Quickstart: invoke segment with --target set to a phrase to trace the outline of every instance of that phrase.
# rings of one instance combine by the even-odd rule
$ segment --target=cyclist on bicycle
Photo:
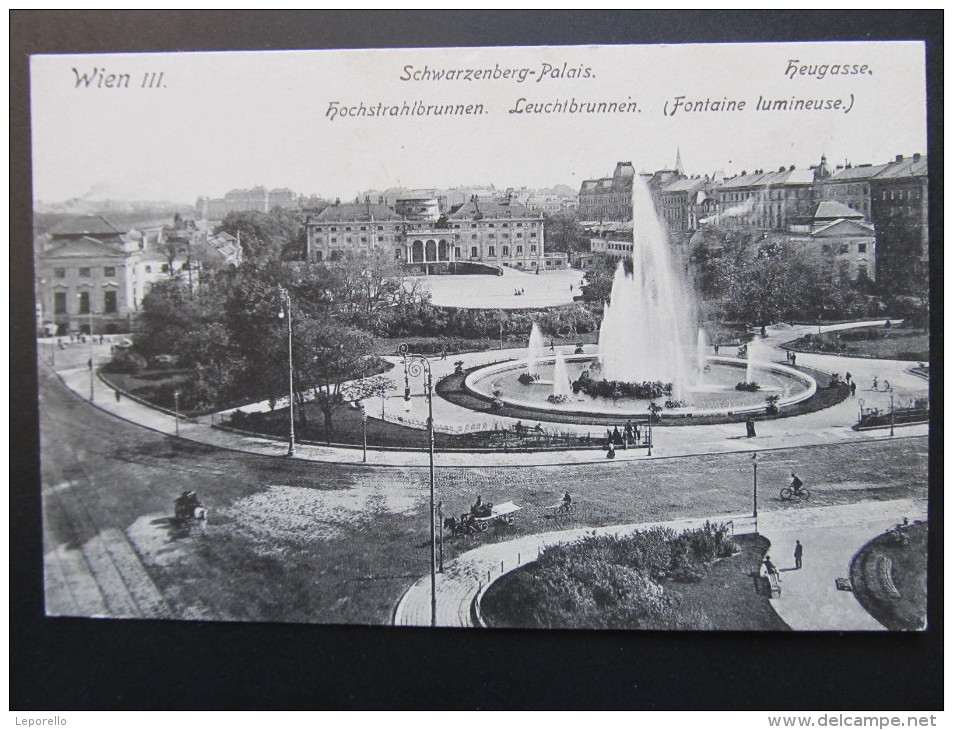
[[[564,496],[562,500],[562,506],[566,509],[568,509],[572,503],[572,499],[569,492],[567,491]]]
[[[795,496],[801,496],[801,489],[804,484],[794,472],[791,472],[792,479],[790,485],[791,489],[792,489]]]

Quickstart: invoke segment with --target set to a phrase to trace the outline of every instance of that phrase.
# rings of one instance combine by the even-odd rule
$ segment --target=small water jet
[[[572,392],[571,387],[571,382],[568,374],[564,354],[560,351],[556,352],[553,374],[553,395],[557,398],[564,398],[568,399]]]
[[[545,356],[545,346],[542,333],[537,323],[533,322],[531,332],[524,362],[525,362],[527,372],[531,373],[535,373],[534,368],[538,367],[538,360]]]

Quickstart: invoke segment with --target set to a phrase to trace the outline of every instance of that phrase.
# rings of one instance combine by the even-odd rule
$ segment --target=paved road
[[[920,520],[926,517],[926,501],[910,500],[890,501],[805,509],[797,512],[777,511],[766,514],[759,519],[758,531],[772,542],[773,560],[782,571],[782,593],[771,602],[779,616],[794,630],[884,630],[882,626],[866,612],[851,593],[837,590],[834,578],[847,576],[852,556],[867,542],[907,517]],[[702,518],[612,526],[591,530],[583,528],[539,534],[470,550],[444,566],[445,571],[437,576],[437,627],[471,627],[477,625],[473,605],[486,589],[502,576],[535,559],[541,549],[549,545],[577,540],[587,534],[626,534],[660,525],[680,531],[700,526],[707,520],[717,523],[732,521],[736,535],[755,531],[751,515],[716,515]],[[425,575],[406,592],[395,610],[394,623],[400,626],[431,626],[431,580]],[[806,556],[802,570],[793,571],[793,558],[781,557],[781,551],[792,552],[797,538],[805,545]]]
[[[41,455],[48,610],[55,615],[158,616],[387,623],[400,596],[426,569],[428,471],[412,462],[386,470],[266,456],[284,454],[284,445],[265,439],[248,439],[237,452],[235,440],[202,443],[197,434],[220,433],[196,424],[182,425],[182,435],[197,440],[173,439],[174,417],[124,401],[117,403],[106,385],[95,379],[96,408],[87,403],[89,383],[85,346],[57,353],[57,367],[74,389],[71,393],[44,363],[40,369]],[[716,454],[516,469],[476,463],[460,469],[438,459],[438,496],[447,515],[464,510],[477,492],[493,503],[513,499],[533,516],[509,535],[491,536],[491,540],[553,530],[538,510],[569,488],[585,498],[584,522],[591,525],[630,524],[736,511],[750,502],[750,460],[735,447]],[[816,503],[831,505],[925,495],[926,439],[898,437],[920,431],[900,429],[896,439],[846,442],[821,435],[818,446],[764,453],[760,474],[763,485],[778,485],[790,467],[799,469],[819,495]],[[306,532],[285,513],[264,516],[285,532],[267,544],[286,551],[294,580],[310,593],[307,615],[268,598],[280,577],[263,577],[253,559],[262,544],[258,526],[242,520],[246,503],[269,506],[288,493],[304,495],[310,515],[317,509],[328,538],[309,527]],[[222,543],[170,537],[167,519],[173,498],[184,488],[194,488],[214,510],[210,538],[223,537]],[[227,543],[240,545],[250,559],[238,562],[235,574],[223,574],[213,552]],[[231,584],[244,590],[241,610],[220,596]],[[287,539],[301,535],[309,553],[302,553]],[[461,548],[447,544],[447,559],[453,560]],[[334,564],[333,576],[314,565]],[[783,508],[777,503],[765,503],[764,512]],[[146,430],[124,419],[143,420]],[[106,348],[96,348],[97,360]]]

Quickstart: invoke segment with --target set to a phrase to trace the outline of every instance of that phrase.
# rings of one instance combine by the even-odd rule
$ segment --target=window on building
[[[493,228],[495,227],[495,224],[489,222],[488,227]]]
[[[341,256],[341,251],[337,250],[335,250],[330,252],[330,260],[332,261],[336,261],[340,260]]]
[[[361,243],[367,244],[368,240],[366,236],[362,236],[361,239]]]
[[[489,246],[488,249],[488,256],[493,257],[495,257],[495,247],[493,246]]]
[[[377,229],[379,231],[383,231],[384,229],[384,227],[382,226],[378,226]]]
[[[471,237],[471,239],[476,240],[478,236],[476,235],[478,234],[472,234]]]
[[[66,268],[53,268],[53,276],[56,278],[65,278],[66,274]]]
[[[523,246],[521,245],[519,245],[516,247],[516,251],[517,255],[521,255],[523,252]]]
[[[352,230],[350,226],[349,226],[345,228],[345,231],[350,231]]]
[[[335,237],[331,237],[330,239],[330,243],[337,243],[337,238]]]
[[[365,226],[361,226],[360,229],[362,231],[366,231],[367,229],[367,227]]]
[[[535,238],[537,237],[537,233],[535,232],[531,232],[530,234],[530,238]]]
[[[104,277],[116,277],[116,268],[112,266],[104,267]]]
[[[474,247],[471,247],[471,258],[477,258],[478,256],[478,249],[476,246],[472,246]]]
[[[90,313],[90,296],[89,292],[79,292],[79,314],[86,314]]]
[[[67,314],[66,292],[54,292],[54,314]]]
[[[104,294],[104,313],[115,313],[117,310],[117,291],[106,291]]]
[[[167,264],[162,264],[161,267],[161,272],[164,273],[168,273],[169,271],[169,265]]]
[[[332,232],[336,232],[337,230],[337,228],[335,227],[331,227],[330,230]]]
[[[867,244],[865,243],[859,243],[858,246],[858,253],[866,253],[867,249]]]
[[[849,244],[843,243],[839,245],[839,253],[842,254],[848,254],[849,252]]]
[[[396,248],[395,251],[395,260],[400,261],[402,258],[402,253],[403,253],[401,248]]]
[[[486,236],[490,239],[495,239],[495,234],[491,233]]]
[[[531,253],[536,253],[537,251],[537,246],[535,245],[531,245],[530,250]]]
[[[516,234],[516,238],[521,238],[523,237],[523,233],[519,232],[517,233]]]
[[[87,278],[91,276],[91,267],[80,267],[78,272],[80,277],[85,277]]]
[[[455,247],[454,252],[455,258],[460,258],[461,256],[461,248],[459,247]]]
[[[320,262],[323,260],[323,251],[319,250],[318,250],[316,251],[315,252],[315,261]]]
[[[502,249],[502,255],[507,258],[510,254],[509,253],[509,247],[507,246],[503,246]]]
[[[145,265],[144,268],[145,273],[152,273],[152,269],[151,265]]]

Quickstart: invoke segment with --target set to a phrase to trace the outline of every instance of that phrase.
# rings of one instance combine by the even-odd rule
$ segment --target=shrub
[[[687,403],[682,400],[673,399],[669,399],[664,402],[664,407],[669,409],[686,407]]]
[[[625,397],[646,400],[654,399],[672,395],[673,384],[659,381],[644,381],[640,383],[631,383],[623,381],[593,380],[585,370],[578,380],[574,381],[572,385],[573,391],[577,393],[581,391],[593,397],[602,397],[616,399]]]
[[[755,382],[750,382],[744,381],[736,384],[735,389],[739,391],[751,392],[755,392],[760,390],[760,385]]]
[[[551,394],[547,397],[547,401],[553,404],[559,404],[563,403],[568,402],[569,398],[565,395],[559,395]]]
[[[523,372],[519,375],[518,380],[521,384],[525,385],[529,385],[539,380],[540,376],[536,373]]]

